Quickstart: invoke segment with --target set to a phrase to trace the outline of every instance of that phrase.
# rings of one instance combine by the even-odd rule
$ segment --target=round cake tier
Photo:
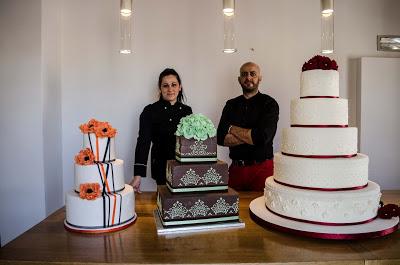
[[[105,162],[114,160],[116,159],[115,150],[115,137],[111,138],[103,137],[105,138],[96,137],[95,133],[91,133],[87,134],[83,134],[83,148],[90,148],[92,151],[95,157],[95,161]]]
[[[308,98],[306,99],[295,99],[291,101],[291,125],[316,125],[341,126],[348,125],[348,100],[339,98]]]
[[[271,177],[266,180],[265,192],[264,192],[266,207],[273,212],[279,215],[299,221],[323,223],[329,225],[361,223],[369,221],[376,217],[381,194],[379,185],[370,181],[367,187],[363,189],[348,191],[318,191],[293,188],[278,184]]]
[[[339,97],[339,75],[338,71],[334,70],[323,70],[318,69],[314,70],[305,71],[301,73],[300,90],[300,97],[326,96],[333,97]]]
[[[369,159],[366,155],[359,153],[355,157],[349,158],[317,159],[319,158],[305,158],[282,155],[281,153],[274,153],[274,178],[277,182],[294,186],[318,189],[339,189],[358,188],[368,184],[368,165]]]
[[[357,127],[339,128],[304,128],[292,127],[292,128],[283,128],[281,152],[285,154],[296,156],[301,156],[314,158],[352,156],[357,153]]]
[[[66,221],[69,225],[85,229],[90,229],[107,228],[121,225],[130,221],[135,216],[135,201],[133,188],[129,185],[126,185],[123,191],[113,194],[109,194],[103,195],[94,200],[81,199],[76,191],[71,191],[66,194]]]
[[[93,165],[81,165],[75,164],[75,191],[79,192],[81,184],[88,183],[99,183],[103,190],[103,181],[107,192],[115,192],[120,191],[124,188],[125,184],[124,175],[123,160],[117,159],[115,161],[106,163],[97,163]]]

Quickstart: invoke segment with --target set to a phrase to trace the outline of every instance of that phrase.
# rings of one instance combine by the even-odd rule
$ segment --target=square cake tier
[[[214,163],[181,163],[175,160],[167,160],[166,184],[171,192],[184,192],[203,191],[226,190],[228,189],[228,164],[219,160]]]
[[[161,218],[162,223],[164,226],[185,225],[218,222],[235,221],[239,220],[239,197],[237,192],[230,188],[225,192],[193,193],[182,193],[176,194],[170,192],[166,186],[158,186],[157,205],[157,211]]]
[[[183,162],[204,162],[217,161],[217,141],[216,137],[206,138],[208,139],[204,140],[187,139],[182,136],[176,136],[176,143],[175,156],[178,161]]]

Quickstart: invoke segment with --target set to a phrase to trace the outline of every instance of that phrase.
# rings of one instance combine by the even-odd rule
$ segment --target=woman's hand
[[[133,177],[130,183],[130,184],[136,192],[141,193],[140,187],[141,181],[141,176],[137,175]]]

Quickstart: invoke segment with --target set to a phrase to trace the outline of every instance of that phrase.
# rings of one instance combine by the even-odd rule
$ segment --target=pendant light
[[[226,53],[233,53],[237,51],[235,45],[235,34],[234,29],[235,7],[235,0],[223,0],[223,6],[224,28],[224,47],[223,52]]]
[[[321,51],[324,55],[325,54],[333,53],[334,49],[334,0],[321,0]]]
[[[131,52],[132,26],[132,0],[120,0],[120,53],[123,54],[130,54]]]

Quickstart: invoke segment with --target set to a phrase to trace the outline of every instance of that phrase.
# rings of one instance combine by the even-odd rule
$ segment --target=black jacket
[[[152,142],[151,155],[151,167],[152,177],[156,180],[158,185],[165,184],[166,162],[167,160],[175,158],[175,147],[176,139],[174,134],[181,118],[193,113],[191,107],[179,102],[172,105],[167,101],[160,99],[160,100],[152,104],[146,106],[140,116],[140,125],[135,152],[135,156],[134,175],[139,175],[146,178],[146,167],[150,145]]]

